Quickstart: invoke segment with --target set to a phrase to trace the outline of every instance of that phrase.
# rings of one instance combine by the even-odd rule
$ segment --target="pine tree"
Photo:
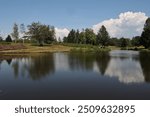
[[[100,44],[105,47],[106,46],[108,45],[110,37],[109,34],[106,29],[105,26],[102,26],[99,31],[97,37],[97,44]]]
[[[146,48],[150,48],[150,19],[149,17],[146,21],[145,26],[144,24],[144,29],[142,33],[140,41],[142,45]]]

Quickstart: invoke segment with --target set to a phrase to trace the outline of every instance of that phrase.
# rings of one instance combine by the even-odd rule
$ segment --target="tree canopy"
[[[10,35],[8,35],[6,39],[6,42],[12,42],[12,39]]]
[[[149,17],[146,21],[146,23],[145,23],[143,31],[141,36],[141,40],[140,41],[142,45],[146,48],[150,48],[150,19]]]
[[[44,41],[46,43],[50,43],[56,40],[55,35],[55,30],[53,26],[51,26],[39,23],[40,22],[35,23],[37,22],[34,22],[30,25],[28,25],[28,31],[29,29],[28,34],[31,38],[32,39],[34,39],[38,41],[40,45],[43,45]]]
[[[100,45],[104,46],[108,45],[110,37],[109,34],[106,29],[105,26],[102,26],[99,31],[97,37],[97,44],[102,44]]]
[[[15,23],[13,27],[13,33],[11,34],[15,41],[16,44],[19,38],[19,36],[18,25]]]

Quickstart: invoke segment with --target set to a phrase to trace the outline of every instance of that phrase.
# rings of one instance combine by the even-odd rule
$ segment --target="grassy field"
[[[37,45],[27,44],[21,45],[23,44],[16,44],[13,43],[9,44],[4,45],[6,44],[0,44],[0,54],[4,54],[9,55],[18,54],[16,55],[21,54],[19,55],[25,54],[42,53],[59,52],[70,52],[68,51],[77,52],[101,52],[113,50],[121,50],[121,48],[119,47],[114,46],[110,46],[105,48],[101,48],[100,46],[96,46],[80,44],[57,44],[45,45],[41,47]],[[138,48],[138,50],[141,50],[141,48]],[[131,50],[132,50],[132,48],[130,48]],[[133,51],[134,49],[133,47]]]
[[[26,47],[23,49],[17,49],[3,50],[0,51],[1,54],[22,54],[37,53],[43,53],[58,52],[66,52],[71,50],[72,48],[67,46],[59,45],[46,45],[42,47],[38,46],[34,46],[30,44],[25,44],[24,46]]]

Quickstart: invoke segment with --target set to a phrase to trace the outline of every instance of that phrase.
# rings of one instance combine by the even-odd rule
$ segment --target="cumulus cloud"
[[[55,28],[56,36],[57,40],[59,38],[63,39],[63,37],[68,36],[68,35],[70,31],[66,28],[63,29]]]
[[[130,37],[141,35],[141,33],[143,29],[143,27],[147,18],[148,18],[145,13],[139,12],[124,12],[126,13],[121,13],[118,18],[114,19],[112,19],[106,20],[95,25],[93,27],[94,32],[97,33],[101,26],[104,25],[107,29],[111,37],[123,37],[132,38]]]

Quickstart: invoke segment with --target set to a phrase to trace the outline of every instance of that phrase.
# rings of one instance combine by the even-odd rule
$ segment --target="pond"
[[[66,52],[62,53],[55,53],[35,55],[21,56],[0,56],[0,99],[7,100],[7,99],[16,100],[70,100],[74,99],[79,100],[119,100],[128,99],[132,100],[139,99],[150,99],[150,53],[146,52],[128,51],[115,50],[108,53],[96,53],[98,54],[90,53],[70,53]]]

